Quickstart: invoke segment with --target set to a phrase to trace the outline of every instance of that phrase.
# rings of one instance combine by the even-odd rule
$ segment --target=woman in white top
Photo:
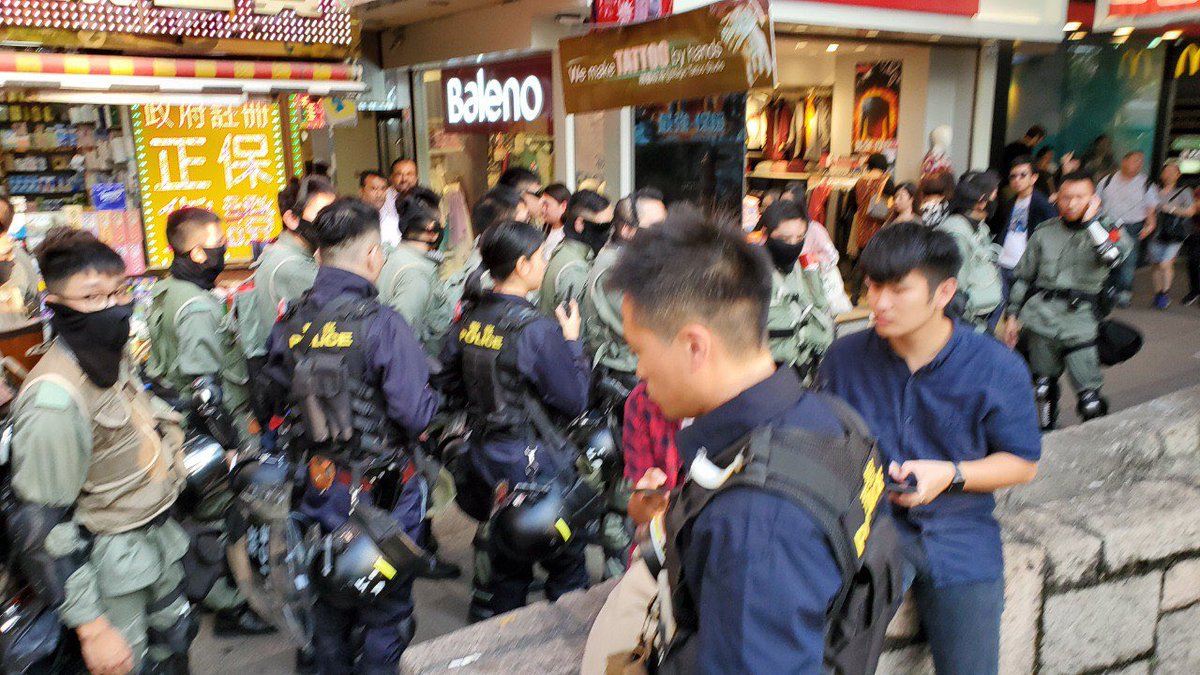
[[[1183,218],[1182,229],[1191,232],[1190,222],[1197,209],[1191,189],[1177,185],[1181,172],[1175,163],[1168,163],[1163,166],[1160,178],[1158,215],[1155,232],[1149,237],[1149,258],[1153,268],[1153,277],[1156,293],[1153,307],[1164,311],[1170,304],[1169,294],[1174,274],[1174,263],[1184,240],[1174,235],[1172,221]]]

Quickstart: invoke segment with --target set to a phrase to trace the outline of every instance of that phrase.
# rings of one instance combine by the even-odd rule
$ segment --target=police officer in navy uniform
[[[439,404],[430,384],[426,357],[414,333],[400,315],[378,303],[375,282],[384,263],[378,212],[357,199],[340,199],[321,210],[315,221],[321,265],[312,289],[283,316],[270,335],[265,373],[270,379],[270,394],[277,411],[289,400],[293,447],[305,448],[313,458],[299,511],[319,524],[327,534],[347,522],[353,499],[369,500],[374,506],[389,512],[409,537],[417,538],[424,513],[424,480],[412,467],[405,445],[425,429]],[[399,589],[350,611],[320,599],[316,600],[314,643],[319,674],[395,673],[401,655],[415,632],[410,580]],[[354,434],[350,443],[321,443],[308,398],[311,388],[321,388],[322,395],[335,396],[328,388],[335,380],[347,388]],[[376,467],[395,467],[375,482]]]
[[[687,479],[671,493],[671,505],[663,524],[667,533],[665,561],[672,593],[658,600],[672,603],[676,631],[670,648],[658,655],[660,673],[825,673],[827,622],[846,576],[839,566],[848,536],[834,536],[821,522],[853,524],[864,544],[874,529],[883,487],[882,469],[874,459],[857,463],[840,443],[863,426],[844,405],[825,395],[805,390],[793,368],[777,368],[767,340],[767,316],[773,286],[767,255],[743,239],[737,230],[719,227],[694,209],[676,208],[662,225],[638,233],[637,250],[623,255],[612,271],[612,287],[624,292],[624,333],[638,360],[638,373],[651,397],[669,418],[694,420],[675,437],[681,457],[689,468]],[[803,486],[833,481],[850,498],[837,504],[861,504],[856,520],[848,513],[824,521],[817,511],[790,496],[785,485]],[[768,453],[758,452],[757,438],[820,438],[806,447],[838,450],[806,454],[801,443],[770,444]],[[661,470],[650,469],[637,487],[658,488],[667,478]]]
[[[580,319],[576,302],[556,309],[557,321],[540,313],[525,297],[540,287],[547,265],[543,252],[544,239],[539,229],[526,223],[508,221],[489,228],[480,239],[481,263],[495,282],[493,291],[477,293],[453,327],[441,352],[442,373],[436,378],[440,389],[461,400],[465,397],[472,434],[468,460],[468,490],[460,488],[459,503],[469,515],[481,521],[487,521],[494,489],[543,479],[572,468],[561,465],[569,460],[547,448],[534,429],[522,395],[533,395],[549,414],[565,419],[578,415],[587,405],[590,371],[580,340]],[[532,564],[502,552],[489,540],[489,528],[485,522],[476,541],[476,555],[485,557],[489,564],[477,565],[469,617],[477,621],[524,606],[533,575]],[[587,585],[583,538],[573,536],[559,552],[538,562],[547,570],[546,593],[550,601]]]

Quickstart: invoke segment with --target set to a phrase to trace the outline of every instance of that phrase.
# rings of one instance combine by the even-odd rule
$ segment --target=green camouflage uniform
[[[990,316],[1002,302],[1003,288],[997,261],[999,253],[986,222],[975,223],[959,213],[946,218],[937,228],[951,236],[955,241],[964,260],[957,276],[959,292],[964,295],[966,302],[961,319],[971,324],[979,331],[986,331]]]
[[[1058,379],[1066,368],[1077,389],[1099,389],[1103,382],[1097,349],[1094,344],[1097,337],[1099,320],[1092,301],[1072,302],[1065,298],[1047,299],[1041,291],[1075,291],[1093,297],[1103,289],[1112,268],[1098,257],[1095,246],[1085,228],[1071,230],[1057,217],[1038,226],[1030,238],[1025,254],[1014,271],[1015,279],[1009,299],[1009,313],[1018,317],[1028,342],[1030,365],[1034,376]],[[1115,244],[1123,260],[1133,248],[1133,242],[1126,233],[1104,218],[1101,223],[1110,231],[1121,232]]]
[[[592,261],[595,256],[591,248],[585,243],[569,238],[563,240],[556,248],[549,261],[540,292],[538,307],[541,311],[551,317],[555,315],[555,310],[560,304],[574,300],[578,303],[582,304]]]
[[[829,303],[818,270],[803,270],[798,265],[786,275],[776,268],[772,268],[772,295],[768,313],[768,332],[770,351],[775,361],[783,365],[799,367],[803,372],[811,373],[834,339],[834,325]]]
[[[581,307],[585,344],[593,357],[593,366],[602,366],[616,372],[631,375],[636,372],[637,360],[630,350],[624,338],[622,312],[623,294],[617,291],[608,290],[604,286],[608,279],[608,272],[620,256],[622,247],[609,243],[597,255],[587,278],[584,296]]]
[[[440,352],[440,343],[449,328],[453,306],[450,301],[448,287],[440,278],[440,265],[436,260],[403,243],[389,252],[377,283],[380,302],[397,311],[410,325],[428,353],[435,356]]]
[[[298,236],[285,229],[275,243],[266,248],[255,265],[254,278],[254,289],[235,300],[236,333],[246,358],[265,357],[267,339],[279,315],[281,302],[293,303],[311,288],[317,273],[317,264],[311,252],[307,251]]]
[[[56,508],[73,507],[71,519],[54,527],[44,541],[46,552],[66,565],[83,552],[83,561],[69,576],[59,617],[71,629],[105,616],[129,643],[136,663],[162,662],[186,652],[190,642],[191,608],[181,590],[184,573],[181,560],[190,545],[186,532],[168,516],[187,474],[179,451],[183,437],[176,413],[144,391],[130,362],[124,363],[118,383],[104,390],[89,382],[66,344],[57,341],[32,371],[15,404],[12,487],[23,502]]]

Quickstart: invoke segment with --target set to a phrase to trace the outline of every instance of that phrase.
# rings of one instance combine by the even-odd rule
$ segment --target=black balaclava
[[[175,256],[171,268],[171,273],[175,278],[192,283],[205,290],[212,290],[215,286],[216,279],[225,268],[225,260],[226,246],[222,246],[203,249],[208,257],[205,263],[197,263],[188,256]]]
[[[598,223],[584,219],[584,227],[582,233],[576,231],[574,225],[564,227],[564,237],[582,242],[590,247],[594,253],[598,253],[608,241],[613,225],[611,221],[607,223]]]
[[[80,312],[59,303],[47,303],[48,307],[54,311],[49,323],[56,334],[63,339],[72,350],[86,375],[99,388],[111,388],[118,380],[121,364],[130,333],[130,326],[133,309],[132,303],[114,306],[95,312]]]

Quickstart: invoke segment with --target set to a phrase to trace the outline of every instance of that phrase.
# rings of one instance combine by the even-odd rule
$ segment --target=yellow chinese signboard
[[[198,106],[142,105],[132,107],[134,141],[141,191],[148,263],[151,268],[166,268],[172,259],[165,235],[166,216],[183,206],[199,206],[214,211],[226,221],[229,262],[243,262],[252,260],[251,242],[271,240],[278,235],[281,226],[276,199],[288,180],[284,157],[282,126],[277,103],[249,103],[239,106]]]

